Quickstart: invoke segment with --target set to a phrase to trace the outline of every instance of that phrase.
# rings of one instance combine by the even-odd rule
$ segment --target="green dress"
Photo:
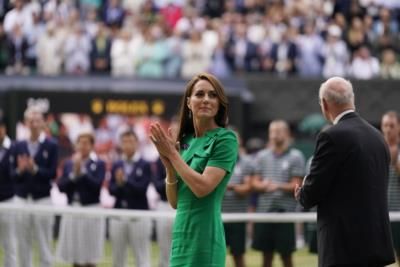
[[[202,173],[207,166],[219,167],[226,170],[226,175],[213,191],[206,196],[201,198],[196,197],[180,177],[178,177],[177,210],[173,229],[172,246],[170,261],[170,267],[225,267],[226,248],[224,232],[221,216],[221,204],[227,184],[234,168],[238,155],[238,143],[235,134],[231,131],[224,128],[216,128],[205,133],[202,137],[196,138],[192,135],[185,138],[181,147],[181,154],[183,159],[197,172]]]

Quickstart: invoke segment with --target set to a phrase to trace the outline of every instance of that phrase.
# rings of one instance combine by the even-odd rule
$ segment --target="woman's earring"
[[[192,113],[190,109],[189,111],[189,115],[188,116],[190,120],[192,117]]]

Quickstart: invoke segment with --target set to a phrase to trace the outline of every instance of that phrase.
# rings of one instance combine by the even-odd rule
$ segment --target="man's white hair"
[[[324,99],[329,102],[333,103],[340,106],[350,104],[354,106],[354,94],[353,87],[350,81],[340,77],[334,77],[329,79],[321,85],[319,93],[320,100]]]

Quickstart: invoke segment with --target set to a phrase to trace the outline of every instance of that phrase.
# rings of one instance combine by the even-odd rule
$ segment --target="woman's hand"
[[[170,128],[167,134],[161,127],[160,124],[156,122],[150,125],[150,138],[153,143],[157,149],[161,157],[161,160],[167,164],[167,165],[170,164],[169,160],[170,156],[177,152],[177,146],[176,142],[173,137],[171,129]],[[164,157],[164,161],[163,159],[162,157]]]

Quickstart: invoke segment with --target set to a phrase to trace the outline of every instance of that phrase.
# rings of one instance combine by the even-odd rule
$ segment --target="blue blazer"
[[[117,161],[113,164],[111,172],[111,178],[109,186],[109,190],[110,194],[116,197],[115,208],[119,208],[136,209],[145,210],[149,209],[146,195],[147,189],[151,179],[151,172],[150,163],[140,158],[134,162],[132,172],[127,178],[126,182],[122,185],[118,185],[116,182],[115,175],[116,170],[124,167],[124,161],[122,160]]]
[[[105,177],[105,173],[106,169],[105,162],[99,159],[95,156],[91,156],[89,160],[88,160],[83,168],[87,171],[79,177],[71,177],[71,173],[73,172],[73,164],[72,160],[66,161],[63,167],[62,175],[59,179],[57,183],[60,191],[66,193],[68,199],[68,203],[71,204],[74,200],[74,195],[76,192],[79,196],[79,201],[83,206],[93,204],[99,203],[100,192]]]
[[[26,198],[30,196],[34,199],[38,199],[50,196],[50,192],[52,181],[56,175],[58,156],[58,146],[55,140],[48,138],[43,138],[43,140],[39,140],[39,148],[34,158],[34,163],[38,166],[38,170],[35,175],[28,172],[17,173],[17,158],[21,155],[29,155],[28,145],[27,141],[20,141],[15,144],[13,151],[13,161],[12,176],[15,180],[16,184],[16,192],[19,197]]]
[[[0,152],[0,201],[3,201],[9,199],[13,197],[15,193],[15,187],[14,182],[11,176],[12,162],[12,144],[11,140],[7,137],[8,138],[4,139],[2,144],[0,144],[3,148],[3,152]]]
[[[166,190],[165,180],[166,176],[166,171],[164,166],[160,158],[159,157],[156,161],[151,164],[152,176],[152,181],[158,194],[159,194],[162,201],[167,201]]]

